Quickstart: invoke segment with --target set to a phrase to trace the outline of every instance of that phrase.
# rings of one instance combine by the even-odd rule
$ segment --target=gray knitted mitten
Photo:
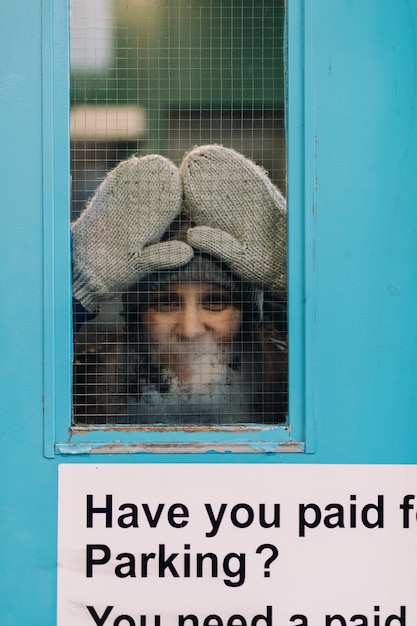
[[[182,186],[179,171],[173,163],[161,156],[151,155],[140,158],[133,157],[121,163],[108,174],[80,217],[72,226],[73,274],[73,294],[87,310],[95,310],[97,302],[126,289],[148,273],[156,270],[182,266],[192,258],[194,252],[186,243],[175,241],[157,243],[169,225],[179,214],[182,202]]]
[[[286,286],[286,201],[278,189],[272,184],[265,171],[237,152],[219,145],[208,145],[195,148],[185,156],[180,168],[183,181],[185,208],[191,219],[197,226],[188,231],[187,241],[194,248],[208,253],[227,263],[233,272],[245,280],[276,290],[284,290]]]

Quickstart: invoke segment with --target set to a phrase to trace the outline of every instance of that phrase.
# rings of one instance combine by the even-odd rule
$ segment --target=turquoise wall
[[[289,19],[288,138],[290,262],[291,411],[301,418],[304,412],[313,431],[308,434],[312,452],[305,454],[215,454],[53,455],[54,423],[69,424],[70,321],[69,314],[68,172],[66,39],[67,11],[64,2],[51,4],[45,0],[16,0],[4,2],[0,24],[2,59],[0,70],[0,123],[3,151],[1,178],[2,200],[1,258],[2,424],[0,441],[2,470],[1,505],[0,597],[2,626],[47,626],[55,624],[57,472],[58,463],[99,462],[146,463],[413,463],[417,462],[416,323],[417,180],[416,51],[417,7],[404,0],[288,2]]]

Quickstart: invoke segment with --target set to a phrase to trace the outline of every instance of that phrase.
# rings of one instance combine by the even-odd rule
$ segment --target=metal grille
[[[284,200],[286,183],[284,116],[284,1],[268,0],[109,0],[71,0],[71,144],[74,283],[74,371],[73,418],[75,424],[195,426],[285,422],[287,411],[287,339]]]

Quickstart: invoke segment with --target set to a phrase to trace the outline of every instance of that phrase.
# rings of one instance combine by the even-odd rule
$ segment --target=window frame
[[[315,424],[314,397],[314,348],[315,222],[315,170],[314,113],[312,53],[313,0],[287,2],[285,47],[286,61],[286,122],[288,189],[288,254],[289,410],[288,423],[283,425],[193,426],[76,426],[72,425],[72,311],[69,212],[70,185],[69,104],[69,0],[58,0],[53,3],[43,0],[43,63],[42,70],[43,92],[42,112],[43,120],[44,260],[44,455],[50,459],[57,454],[157,452],[270,452],[313,452]]]

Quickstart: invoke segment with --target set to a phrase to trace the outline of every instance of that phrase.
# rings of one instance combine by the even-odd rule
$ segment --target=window
[[[288,419],[288,358],[285,259],[286,226],[285,205],[286,185],[284,93],[284,5],[270,0],[259,2],[220,0],[208,6],[200,2],[97,1],[95,9],[81,20],[76,2],[71,17],[71,214],[76,278],[83,284],[73,292],[84,305],[75,309],[72,427],[70,441],[58,445],[59,450],[88,441],[88,449],[167,449],[173,442],[188,449],[304,450]],[[97,266],[91,259],[91,232],[101,230],[88,225],[87,212],[109,218],[101,227],[116,233],[114,248],[98,245],[102,257]],[[124,275],[119,272],[141,248],[140,261]],[[99,288],[90,266],[104,278],[104,288]],[[255,196],[260,193],[262,212],[254,213]],[[109,210],[108,195],[115,197],[116,209]],[[141,200],[131,191],[134,185],[140,186]],[[106,280],[116,266],[117,279]],[[268,260],[264,239],[273,251]],[[126,197],[119,189],[131,185]],[[131,215],[139,215],[140,230]],[[149,222],[143,235],[144,214]],[[138,248],[125,250],[126,242]]]

